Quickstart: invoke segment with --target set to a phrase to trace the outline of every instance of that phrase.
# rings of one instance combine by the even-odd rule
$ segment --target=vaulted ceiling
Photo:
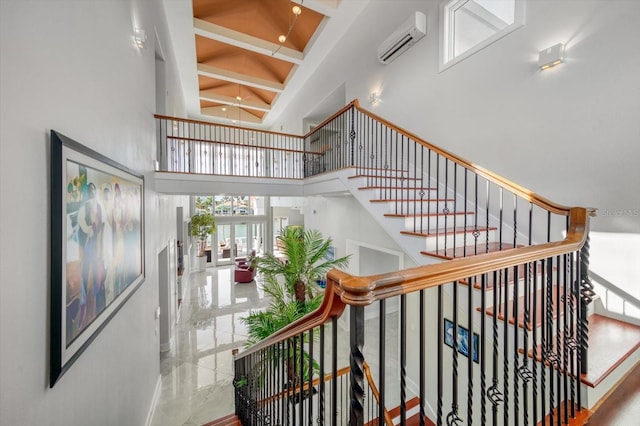
[[[267,126],[274,121],[274,110],[281,111],[295,94],[368,1],[320,0],[190,0],[192,4],[165,0],[165,5],[188,111],[189,117],[247,125]]]

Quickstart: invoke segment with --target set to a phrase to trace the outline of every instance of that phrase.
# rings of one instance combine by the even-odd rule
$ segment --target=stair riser
[[[449,248],[460,245],[464,245],[465,237],[465,233],[457,233],[455,234],[450,234],[434,237],[427,237],[425,247],[426,251],[434,251],[446,248]],[[478,238],[478,242],[484,242],[488,241],[491,242],[495,241],[496,235],[496,231],[494,230],[482,231]],[[472,244],[476,240],[471,232],[466,232],[466,245]]]
[[[445,229],[445,228],[452,229],[456,227],[462,227],[466,225],[467,227],[474,226],[473,215],[466,215],[466,224],[465,221],[465,215],[451,215],[425,216],[416,215],[408,217],[404,219],[404,229],[408,231],[419,232],[423,232],[428,230]]]
[[[453,206],[451,201],[430,201],[426,200],[422,201],[409,201],[396,200],[387,202],[387,212],[397,214],[424,214],[443,213],[444,208],[446,207],[451,210]]]

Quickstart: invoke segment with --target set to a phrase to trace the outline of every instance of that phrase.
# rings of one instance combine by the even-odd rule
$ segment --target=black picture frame
[[[469,356],[469,333],[468,329],[462,326],[458,325],[458,338],[457,340],[458,352],[467,357]],[[453,333],[454,325],[452,321],[446,318],[444,320],[444,343],[453,349]],[[472,359],[475,363],[479,363],[479,335],[473,332],[472,339]]]
[[[51,133],[50,206],[51,252],[50,276],[50,388],[54,385],[91,343],[145,280],[144,214],[144,177],[52,129]]]

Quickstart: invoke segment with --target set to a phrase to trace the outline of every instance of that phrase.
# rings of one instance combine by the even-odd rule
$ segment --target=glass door
[[[231,262],[231,257],[233,241],[233,226],[230,224],[217,224],[217,229],[215,235],[217,251],[216,256],[216,264],[227,264]]]
[[[234,252],[232,257],[233,257],[235,261],[235,257],[247,257],[250,252],[248,249],[248,243],[251,237],[249,234],[249,229],[246,223],[236,223],[233,228],[234,244]]]

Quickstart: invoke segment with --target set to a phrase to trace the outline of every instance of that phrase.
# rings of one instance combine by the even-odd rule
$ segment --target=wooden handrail
[[[375,399],[379,405],[380,399],[380,395],[376,385],[371,374],[370,368],[367,362],[364,360],[363,365],[364,373],[367,379],[371,392]],[[390,414],[386,407],[384,407],[384,411],[385,423],[388,426],[393,426],[394,424]]]
[[[469,161],[441,148],[435,146],[412,133],[393,124],[387,120],[361,107],[357,99],[348,105],[354,105],[357,110],[373,119],[378,121],[396,132],[409,138],[426,147],[432,151],[472,171],[490,181],[514,193],[532,203],[556,214],[567,216],[569,215],[570,207],[564,206],[549,200],[519,185]]]
[[[409,293],[467,279],[472,277],[539,260],[570,253],[581,249],[588,235],[588,209],[577,207],[569,209],[569,228],[566,238],[561,241],[517,248],[462,258],[458,258],[445,262],[407,269],[402,271],[365,277],[356,277],[335,269],[329,272],[327,278],[327,286],[332,281],[340,289],[342,301],[349,305],[366,306],[378,300]]]
[[[329,271],[323,302],[319,308],[236,356],[236,360],[321,325],[328,321],[331,317],[341,315],[346,305],[367,306],[375,301],[439,286],[530,262],[570,253],[581,249],[588,235],[588,222],[589,210],[581,207],[573,207],[569,213],[569,229],[565,240],[511,249],[450,260],[445,262],[406,269],[402,271],[363,277],[354,276],[336,269]]]

